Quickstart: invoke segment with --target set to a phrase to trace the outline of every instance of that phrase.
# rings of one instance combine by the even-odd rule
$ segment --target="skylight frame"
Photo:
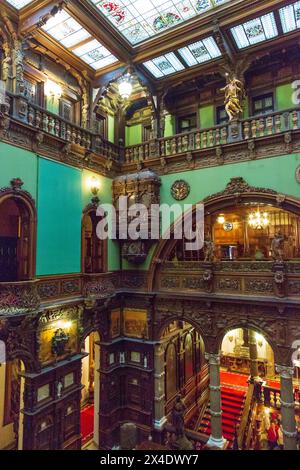
[[[53,17],[48,20],[45,25],[42,26],[42,29],[64,47],[96,71],[114,63],[118,62],[118,58],[115,56],[95,38],[76,20],[65,10],[62,10]]]
[[[279,15],[283,32],[285,34],[300,29],[300,1],[291,4],[283,7],[279,9]]]
[[[34,1],[32,0],[6,0],[7,2],[8,3],[19,11]]]
[[[161,33],[183,24],[190,19],[194,19],[202,14],[215,9],[232,1],[233,0],[133,0],[119,0],[111,2],[104,0],[89,0],[104,18],[114,27],[131,46],[135,46],[155,37]]]
[[[279,33],[276,22],[274,13],[273,11],[268,13],[249,20],[240,24],[230,28],[230,31],[238,49],[242,49],[253,46],[271,39],[273,39],[279,36]],[[254,28],[258,26],[256,34],[251,37],[250,32],[250,28]]]
[[[174,52],[170,52],[163,55],[154,58],[142,63],[142,64],[151,74],[154,78],[159,79],[168,76],[186,69],[182,62],[177,57]],[[167,72],[168,69],[163,69],[159,67],[161,61],[165,60],[169,67],[169,71]]]
[[[177,51],[189,68],[191,67],[208,62],[222,57],[222,54],[213,36],[209,36],[209,37],[202,39],[178,49]],[[204,54],[197,56],[196,50],[202,48]]]

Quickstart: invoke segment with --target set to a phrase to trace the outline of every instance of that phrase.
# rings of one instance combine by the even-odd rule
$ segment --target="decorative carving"
[[[214,253],[215,247],[210,235],[207,235],[206,239],[204,240],[204,244],[203,248],[204,252],[204,262],[207,263],[212,263],[214,260]]]
[[[272,241],[271,246],[271,251],[273,259],[277,262],[282,262],[283,260],[283,249],[284,237],[281,232],[280,229],[275,235]]]
[[[186,199],[190,192],[190,187],[188,183],[186,181],[182,180],[177,180],[172,184],[171,189],[171,194],[174,199],[180,201]]]
[[[58,357],[58,356],[62,356],[65,352],[65,347],[68,342],[70,338],[69,334],[67,334],[62,328],[58,328],[60,329],[56,330],[52,339],[52,343],[51,350],[54,355]]]
[[[245,96],[244,84],[239,80],[235,77],[228,79],[227,85],[220,90],[225,93],[225,101],[224,99],[225,109],[231,121],[238,118],[241,113],[243,112],[242,103]]]
[[[204,202],[208,202],[211,200],[222,196],[237,195],[245,193],[250,193],[255,192],[267,194],[271,194],[275,195],[278,193],[275,191],[270,189],[250,186],[242,177],[232,177],[224,190],[210,196],[204,199]]]
[[[16,315],[33,312],[37,311],[40,305],[40,298],[38,293],[36,281],[23,281],[25,282],[11,283],[0,283],[0,315]]]

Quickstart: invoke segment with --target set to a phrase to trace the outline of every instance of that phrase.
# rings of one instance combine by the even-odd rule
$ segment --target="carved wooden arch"
[[[37,214],[34,200],[29,192],[22,190],[23,183],[20,178],[16,178],[10,181],[11,187],[5,187],[0,189],[0,206],[5,201],[12,199],[17,205],[21,215],[22,223],[24,223],[24,218],[27,224],[28,248],[28,255],[27,259],[28,263],[28,273],[25,280],[35,278],[36,250],[36,236]]]
[[[235,206],[244,202],[258,202],[268,204],[279,207],[282,209],[300,216],[300,199],[296,197],[285,194],[278,193],[277,191],[270,189],[250,186],[242,177],[231,178],[225,189],[206,198],[198,202],[204,204],[204,208],[205,214],[211,213]],[[153,292],[155,285],[155,280],[157,277],[157,272],[162,264],[167,260],[169,255],[176,244],[179,240],[164,240],[159,241],[151,262],[148,278],[148,290]],[[185,215],[185,220],[191,223],[196,209],[196,203]],[[183,222],[179,217],[171,226],[170,234],[174,233],[176,227]]]
[[[84,245],[84,232],[83,225],[84,219],[86,216],[90,216],[92,214],[96,215],[98,204],[98,202],[91,202],[84,208],[82,212],[81,225],[81,272],[85,274],[84,257],[85,248]],[[102,260],[103,271],[101,272],[107,272],[108,261],[107,256],[108,258],[108,248],[107,239],[101,241],[102,245],[103,253],[103,262]],[[93,274],[95,273],[90,273]]]
[[[184,321],[188,323],[193,327],[194,327],[200,336],[203,341],[204,345],[204,351],[207,351],[208,343],[207,344],[207,339],[204,332],[199,324],[192,318],[185,314],[179,317],[178,318],[178,314],[168,316],[164,317],[159,321],[159,320],[155,322],[154,339],[156,341],[160,341],[163,330],[168,326],[171,322],[181,320],[179,321]]]

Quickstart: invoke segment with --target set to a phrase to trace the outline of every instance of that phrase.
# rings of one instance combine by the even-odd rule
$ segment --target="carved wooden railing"
[[[250,384],[248,388],[247,394],[242,415],[241,418],[237,435],[238,435],[238,447],[241,449],[247,448],[248,444],[248,437],[251,432],[251,426],[253,410],[253,406],[255,401],[254,388],[254,384]]]
[[[40,305],[40,299],[37,288],[38,280],[28,280],[30,281],[10,282],[0,282],[0,316],[5,315],[15,315],[29,313],[36,311]]]
[[[67,144],[77,145],[81,147],[85,150],[99,154],[110,160],[121,161],[123,157],[124,151],[123,147],[114,144],[102,138],[100,135],[83,128],[33,103],[27,101],[22,97],[7,92],[10,105],[9,113],[11,117],[32,127],[41,132],[41,140],[44,133],[47,136],[52,136],[62,140]]]
[[[241,120],[236,122],[205,129],[199,129],[186,133],[177,134],[173,136],[165,138],[155,139],[136,145],[125,147],[125,162],[129,164],[147,160],[154,158],[169,156],[222,146],[230,143],[259,138],[279,134],[281,134],[300,129],[300,110],[298,108],[275,112],[265,115],[260,115]]]
[[[199,261],[190,262],[186,261],[166,262],[162,265],[157,282],[159,291],[184,291],[192,293],[209,292],[224,294],[267,296],[290,297],[300,298],[300,260],[284,262],[284,270],[278,274],[276,262],[268,261],[244,261],[223,261],[215,262],[210,264]]]

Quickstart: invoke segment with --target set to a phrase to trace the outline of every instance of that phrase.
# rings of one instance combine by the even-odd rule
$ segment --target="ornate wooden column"
[[[209,387],[210,391],[210,401],[211,423],[211,435],[206,445],[210,447],[215,447],[224,448],[226,441],[223,437],[222,432],[222,419],[221,398],[220,375],[220,354],[205,353],[205,357],[209,364],[209,369],[210,383]]]
[[[283,430],[284,450],[297,450],[296,437],[295,408],[293,388],[293,376],[294,368],[286,366],[276,365],[276,371],[280,374],[281,388],[281,406],[282,426]]]
[[[253,330],[249,330],[249,345],[250,365],[250,377],[251,383],[255,383],[254,382],[258,377],[258,364],[257,360],[258,356],[257,351],[257,344],[256,340],[255,333]]]
[[[161,344],[156,344],[154,351],[154,427],[155,431],[161,432],[167,420],[165,414],[165,378],[164,349]]]

